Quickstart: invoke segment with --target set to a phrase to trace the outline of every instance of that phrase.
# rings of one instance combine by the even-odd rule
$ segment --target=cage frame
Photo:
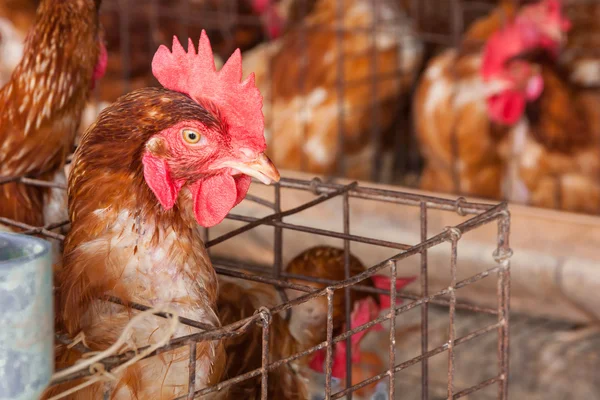
[[[242,272],[258,268],[241,262],[215,259],[213,263],[217,274],[269,284],[280,290],[287,288],[307,293],[291,301],[284,297],[283,302],[270,309],[262,307],[252,316],[217,329],[190,319],[179,317],[179,323],[206,331],[171,339],[168,344],[149,354],[146,358],[183,346],[190,346],[189,377],[189,393],[176,400],[197,398],[261,374],[261,399],[267,399],[268,372],[276,368],[322,349],[326,349],[325,382],[325,399],[352,398],[352,393],[374,382],[388,378],[390,400],[395,396],[395,374],[417,363],[421,363],[421,391],[423,400],[429,399],[428,359],[445,351],[448,355],[448,399],[457,399],[494,384],[498,384],[498,399],[508,400],[509,352],[510,275],[510,215],[506,201],[495,205],[469,202],[463,197],[451,200],[360,185],[356,182],[345,184],[325,183],[318,178],[311,180],[284,178],[274,186],[275,203],[250,194],[246,199],[271,209],[273,213],[261,218],[251,217],[230,213],[227,219],[245,222],[242,226],[211,240],[205,241],[207,249],[259,226],[274,226],[274,266],[267,276]],[[292,275],[282,271],[283,233],[285,229],[336,238],[344,241],[344,273],[349,277],[350,241],[400,250],[398,254],[372,266],[360,274],[338,281],[332,281],[300,275]],[[260,368],[226,380],[211,387],[195,390],[195,344],[207,340],[218,340],[244,333],[253,322],[262,326],[262,364]],[[326,296],[328,300],[327,337],[324,342],[286,358],[269,363],[269,328],[272,315],[285,311],[319,296]],[[352,346],[347,346],[346,388],[336,393],[331,393],[333,345],[342,340],[350,341],[350,336],[388,320],[392,321],[389,330],[390,341],[388,367],[386,371],[351,386],[351,370]],[[420,243],[411,245],[350,234],[350,198],[355,198],[420,208]],[[493,331],[498,333],[497,353],[498,375],[459,391],[454,386],[455,367],[454,360],[454,347]],[[384,315],[333,337],[333,295],[335,290],[357,290],[390,295],[392,307]],[[495,221],[498,226],[496,249],[493,255],[497,265],[465,279],[457,280],[458,244],[463,234]],[[343,200],[344,233],[283,222],[284,217],[293,215],[340,196]],[[421,305],[421,354],[397,364],[395,342],[396,316]],[[447,242],[452,245],[449,265],[451,281],[449,288],[430,294],[428,286],[428,249]],[[497,309],[481,307],[456,301],[456,290],[497,273]],[[449,337],[447,343],[429,350],[428,304],[449,306]],[[421,293],[408,293],[395,290],[398,262],[412,256],[420,256],[420,281]],[[455,331],[455,315],[457,309],[497,315],[499,321],[457,338]],[[428,210],[440,210],[454,212],[469,219],[429,237],[427,221]],[[48,239],[63,240],[64,236],[50,230],[69,224],[68,221],[41,227],[36,227],[0,217],[0,223],[14,228],[24,234],[39,235]],[[317,198],[290,209],[281,211],[282,188],[311,192]],[[360,286],[359,282],[386,268],[391,268],[391,284],[389,290]],[[66,188],[62,185],[25,177],[0,178],[0,185],[13,182],[44,188]],[[107,372],[137,355],[133,350],[107,357],[100,361]],[[52,381],[51,385],[92,375],[90,370],[83,370]],[[323,289],[287,282],[288,278],[328,284]],[[142,311],[149,310],[148,306],[128,302],[130,308]],[[350,320],[350,296],[345,296],[346,320]],[[57,335],[56,340],[66,345],[72,342],[65,336]],[[395,303],[396,297],[411,300],[408,304],[399,305]],[[117,297],[107,297],[108,301],[124,305]],[[86,352],[90,351],[79,342],[76,349]],[[157,317],[169,317],[163,313],[157,313]],[[107,385],[105,399],[110,393]],[[142,352],[148,346],[137,349]]]

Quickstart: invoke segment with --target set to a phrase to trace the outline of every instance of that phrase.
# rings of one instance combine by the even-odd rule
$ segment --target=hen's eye
[[[187,143],[194,144],[198,143],[200,141],[201,137],[200,133],[191,129],[185,129],[181,131],[184,139]]]

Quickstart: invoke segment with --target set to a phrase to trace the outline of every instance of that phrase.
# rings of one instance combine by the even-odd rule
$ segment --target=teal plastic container
[[[54,371],[54,339],[53,280],[51,244],[44,240],[25,235],[0,232],[0,400],[37,400],[47,386]]]

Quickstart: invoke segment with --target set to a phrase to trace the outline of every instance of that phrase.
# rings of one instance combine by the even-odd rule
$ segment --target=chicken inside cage
[[[87,399],[362,399],[510,398],[534,399],[596,398],[600,393],[592,373],[597,368],[595,275],[600,222],[593,218],[599,211],[600,2],[596,0],[176,0],[0,0],[0,262],[15,262],[1,235],[34,235],[51,242],[54,316],[46,311],[44,322],[54,319],[54,373],[41,383],[26,373],[24,345],[0,339],[0,398]],[[27,308],[15,295],[13,278],[0,267],[0,306]],[[511,261],[517,259],[512,307],[518,314],[509,318]],[[7,337],[18,337],[16,325],[7,318]],[[35,297],[36,290],[28,289],[21,296]]]

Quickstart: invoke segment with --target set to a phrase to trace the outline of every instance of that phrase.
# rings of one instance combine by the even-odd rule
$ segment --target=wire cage
[[[273,264],[260,267],[234,260],[212,258],[218,274],[271,285],[280,290],[291,289],[303,292],[302,296],[289,301],[283,296],[282,302],[273,308],[261,307],[254,315],[218,329],[207,329],[202,322],[181,318],[179,323],[206,330],[187,336],[173,338],[146,356],[151,357],[184,346],[195,348],[195,343],[243,335],[254,322],[262,326],[262,364],[260,368],[226,380],[212,387],[194,388],[195,357],[190,357],[189,394],[180,398],[198,398],[248,379],[261,376],[262,399],[267,399],[268,372],[322,349],[326,349],[325,386],[322,390],[326,399],[351,398],[355,391],[374,382],[389,379],[389,399],[404,398],[396,390],[396,374],[411,366],[421,363],[421,399],[430,398],[428,359],[442,353],[447,353],[447,399],[461,398],[496,384],[498,399],[508,399],[510,264],[511,250],[509,246],[510,218],[506,203],[494,205],[473,203],[460,198],[455,201],[363,186],[355,182],[347,184],[325,183],[316,178],[311,181],[284,178],[274,187],[272,199],[250,194],[244,202],[252,202],[267,210],[267,216],[260,217],[230,213],[227,220],[243,222],[242,226],[212,238],[208,229],[206,245],[209,249],[217,245],[223,245],[244,233],[260,227],[271,227],[274,232]],[[274,314],[286,312],[312,299],[324,296],[327,300],[327,336],[324,342],[283,359],[274,359],[269,355],[270,322]],[[389,324],[387,369],[352,386],[350,361],[346,365],[348,376],[346,387],[336,391],[332,389],[332,354],[335,343],[346,340],[349,344],[352,335],[385,321]],[[292,276],[282,269],[282,257],[285,251],[284,233],[301,233],[343,240],[346,279],[339,281],[324,281],[307,276]],[[417,208],[419,218],[413,225],[421,240],[414,245],[354,234],[350,231],[350,217],[353,203],[358,201],[392,204],[399,211]],[[367,323],[333,337],[333,296],[335,291],[364,291],[391,295],[391,305],[401,298],[409,301],[403,305],[399,304]],[[497,372],[484,381],[469,387],[456,387],[453,380],[460,368],[455,362],[456,346],[467,345],[477,337],[497,333]],[[461,237],[471,232],[476,233],[488,224],[497,224],[496,251],[489,256],[498,264],[473,276],[461,277],[458,257]],[[421,309],[421,342],[420,355],[406,360],[401,360],[396,351],[396,317],[417,307]],[[343,205],[342,232],[287,222],[283,219],[339,199]],[[456,299],[460,289],[494,276],[497,280],[497,308],[480,307]],[[428,250],[450,243],[447,288],[431,293],[428,281]],[[349,257],[351,244],[361,244],[395,253],[358,275],[350,276]],[[428,339],[429,305],[440,305],[448,308],[448,340],[435,347]],[[420,258],[420,292],[396,291],[396,281],[403,259]],[[457,310],[497,315],[497,322],[471,331],[459,337],[457,333]],[[1,223],[23,233],[42,236],[50,240],[62,240],[64,236],[52,231],[68,222],[41,227],[36,227],[1,218]],[[431,232],[427,217],[436,212],[457,214],[462,222],[438,232]],[[133,358],[138,352],[127,351],[100,360],[104,371],[109,372]],[[387,270],[391,277],[391,287],[387,290],[364,286],[360,281]],[[311,195],[311,200],[285,210],[281,209],[282,201],[288,196],[297,196],[298,191]],[[29,185],[60,188],[60,185],[27,178],[3,178],[1,184],[17,181]],[[54,378],[53,384],[89,376],[98,371],[97,367]],[[308,283],[316,281],[328,285],[322,289],[290,282],[291,277]],[[147,305],[130,304],[131,308],[142,311],[150,309]],[[350,319],[350,297],[346,296],[346,320]],[[352,346],[346,346],[347,360],[352,360]],[[57,336],[57,342],[70,343],[68,338]],[[110,386],[107,385],[105,398],[110,398]],[[85,352],[89,351],[80,342],[77,347]],[[122,304],[118,298],[109,298],[115,303]],[[157,318],[171,317],[158,313]]]
[[[456,115],[457,125],[435,138],[428,137],[418,125],[418,104],[429,101],[419,94],[419,89],[433,62],[448,49],[465,49],[465,32],[492,12],[498,11],[503,25],[510,17],[499,8],[500,3],[521,6],[537,0],[425,0],[282,0],[272,2],[286,22],[282,37],[269,41],[277,17],[272,13],[252,11],[249,0],[181,0],[174,2],[148,0],[142,8],[128,0],[104,0],[102,22],[106,26],[110,69],[96,93],[99,108],[132,89],[154,83],[150,70],[152,55],[159,44],[170,44],[172,35],[177,35],[183,44],[188,37],[198,38],[201,29],[206,29],[216,52],[224,61],[237,46],[243,51],[245,73],[254,72],[265,101],[266,132],[270,155],[280,168],[298,170],[314,174],[405,185],[428,190],[586,213],[597,214],[600,202],[592,200],[580,205],[579,197],[600,198],[600,188],[596,188],[599,156],[589,149],[597,146],[595,136],[579,152],[544,150],[543,157],[556,162],[557,167],[539,167],[537,179],[523,166],[538,149],[524,151],[520,134],[490,125],[475,126],[469,139],[464,132],[469,116]],[[574,21],[574,27],[560,62],[562,67],[581,66],[580,74],[586,75],[584,89],[598,96],[600,60],[598,49],[600,32],[594,21],[600,16],[600,0],[563,0],[566,15]],[[485,152],[474,138],[480,130],[511,138],[501,141],[493,137],[495,149]],[[456,59],[450,70],[459,77],[464,66]],[[456,88],[452,102],[466,96]],[[478,156],[485,161],[475,165],[469,157]],[[581,80],[571,78],[571,83],[581,86]],[[500,157],[491,167],[489,159]],[[579,182],[589,190],[580,189]],[[595,126],[590,118],[588,126]]]

